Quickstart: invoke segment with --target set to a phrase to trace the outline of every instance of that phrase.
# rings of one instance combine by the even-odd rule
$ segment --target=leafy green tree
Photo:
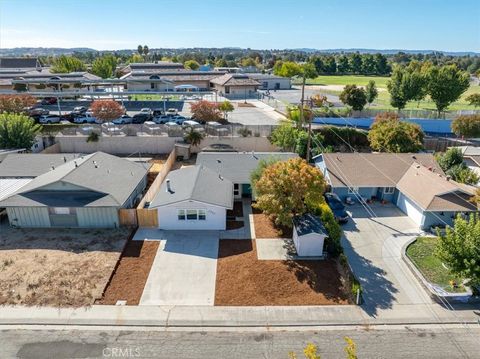
[[[413,61],[404,69],[403,84],[403,89],[405,97],[407,101],[420,101],[426,96],[427,86],[426,75],[421,63],[417,61]]]
[[[149,52],[149,47],[146,45],[144,45],[143,48],[143,54],[146,58],[148,56]]]
[[[142,63],[144,62],[144,58],[140,55],[138,54],[134,54],[129,58],[128,63]]]
[[[27,116],[22,114],[6,113],[2,113],[0,116],[0,148],[23,148],[30,149],[34,142],[36,135],[41,131],[41,125],[35,124],[34,120]]]
[[[194,147],[199,145],[203,139],[204,138],[204,134],[196,130],[192,127],[189,127],[185,134],[184,135],[184,141],[190,144]]]
[[[478,183],[479,179],[478,175],[465,164],[461,150],[457,148],[449,148],[444,154],[437,156],[437,161],[442,170],[454,180],[458,182],[472,185],[476,185]]]
[[[447,227],[444,235],[439,234],[439,238],[436,249],[436,254],[449,269],[453,274],[468,279],[470,285],[474,287],[480,285],[480,228],[480,222],[478,214],[471,214],[468,220],[463,219],[459,214],[454,222],[454,228]]]
[[[292,228],[292,218],[298,215],[304,214],[307,210],[308,204],[322,201],[325,187],[325,181],[322,174],[318,168],[311,166],[303,159],[296,158],[285,161],[279,161],[265,168],[259,180],[255,182],[254,189],[257,195],[255,207],[258,208],[273,219],[277,225],[284,225]]]
[[[417,152],[423,148],[423,143],[424,135],[419,125],[399,120],[398,118],[384,118],[375,120],[368,134],[371,148],[376,151],[383,152],[398,153]]]
[[[137,51],[139,55],[143,55],[143,47],[142,45],[138,45],[137,47]]]
[[[387,61],[387,58],[383,55],[379,53],[376,53],[374,57],[376,73],[379,75],[387,75],[390,71]]]
[[[337,67],[336,61],[334,57],[333,56],[329,56],[325,58],[324,63],[324,73],[329,75],[334,74],[336,73]]]
[[[82,71],[86,71],[86,66],[81,60],[76,57],[72,56],[61,55],[61,56],[55,59],[51,68],[51,73],[66,73]]]
[[[451,127],[453,132],[458,136],[469,138],[473,138],[480,137],[480,115],[476,114],[472,115],[465,115],[457,116],[452,122]]]
[[[189,60],[184,63],[184,67],[187,69],[194,70],[198,70],[200,66],[198,62],[194,60]]]
[[[431,66],[426,73],[427,79],[427,91],[430,97],[435,104],[439,115],[451,104],[459,99],[462,94],[469,88],[469,76],[467,72],[459,70],[456,65],[445,65],[440,67],[435,66]]]
[[[300,130],[293,126],[292,122],[287,121],[283,121],[282,123],[273,130],[269,138],[271,143],[285,151],[293,152],[296,147],[298,134]]]
[[[117,64],[117,59],[113,54],[108,54],[101,57],[95,59],[92,65],[92,73],[104,79],[113,78],[115,73]]]
[[[399,110],[404,109],[408,101],[408,100],[405,94],[404,87],[404,81],[403,79],[404,75],[404,71],[402,67],[398,66],[394,66],[392,74],[390,79],[387,83],[387,88],[390,94],[390,104],[395,108]]]
[[[366,86],[365,89],[367,103],[370,104],[378,97],[378,91],[376,87],[375,82],[374,80],[370,80]]]
[[[473,93],[465,98],[466,101],[470,103],[469,104],[475,107],[475,108],[480,107],[480,93]]]
[[[218,109],[223,113],[224,117],[224,119],[227,119],[228,115],[228,113],[234,111],[234,107],[232,103],[228,101],[225,101],[218,105]]]
[[[363,109],[367,102],[367,98],[365,90],[354,85],[346,85],[339,98],[345,104],[350,106],[353,110],[360,111]]]
[[[344,55],[341,56],[337,58],[337,73],[341,74],[345,74],[350,72],[350,64],[348,60],[348,57]]]
[[[349,60],[349,64],[352,72],[355,74],[360,74],[362,70],[362,59],[359,53],[356,53],[352,54]]]
[[[375,61],[374,56],[370,54],[366,54],[362,56],[362,66],[361,64],[362,73],[366,75],[373,74],[376,72]]]

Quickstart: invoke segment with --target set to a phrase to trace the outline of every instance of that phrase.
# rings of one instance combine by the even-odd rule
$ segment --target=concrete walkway
[[[218,231],[168,231],[156,230],[155,239],[161,241],[140,301],[140,306],[147,305],[214,305],[217,258],[218,254]],[[150,232],[147,239],[152,240],[155,234]]]
[[[252,239],[253,237],[252,231],[253,227],[252,223],[253,223],[251,203],[251,198],[242,198],[242,206],[244,226],[241,228],[230,230],[220,231],[220,239]]]

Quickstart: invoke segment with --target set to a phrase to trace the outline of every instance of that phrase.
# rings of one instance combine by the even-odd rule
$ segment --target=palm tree
[[[185,142],[186,142],[192,145],[192,147],[198,146],[204,138],[204,134],[200,132],[195,130],[193,127],[189,127],[189,128],[185,134],[184,137]]]

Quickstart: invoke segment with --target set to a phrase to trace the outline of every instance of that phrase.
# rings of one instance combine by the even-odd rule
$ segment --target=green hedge
[[[341,241],[342,231],[341,227],[335,219],[334,215],[331,209],[327,203],[323,202],[310,207],[310,211],[316,215],[319,216],[328,234],[326,241],[326,249],[329,254],[333,257],[337,257],[343,253],[343,249],[341,245]]]
[[[356,149],[364,148],[370,146],[367,134],[368,135],[367,131],[361,130],[356,129],[348,127],[344,127],[326,126],[314,131],[323,135],[323,140],[322,144],[325,146],[330,146],[334,147],[345,146],[347,142]],[[350,151],[350,148],[346,149]]]

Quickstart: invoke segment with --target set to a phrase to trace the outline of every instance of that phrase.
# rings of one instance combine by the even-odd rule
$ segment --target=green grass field
[[[406,251],[407,255],[423,275],[427,281],[438,285],[447,291],[459,293],[460,292],[465,292],[465,288],[461,284],[463,279],[453,276],[443,265],[439,258],[434,255],[435,248],[438,238],[436,237],[418,237],[416,241],[409,245]],[[459,285],[456,288],[452,287],[450,283],[452,279]]]
[[[379,91],[378,97],[370,107],[374,109],[387,110],[395,110],[390,104],[390,96],[387,89],[387,82],[390,77],[360,76],[346,75],[344,76],[320,76],[315,79],[309,80],[308,79],[307,84],[312,85],[340,85],[344,86],[348,84],[355,84],[359,86],[365,86],[370,80],[374,80]],[[452,104],[448,109],[449,111],[466,110],[473,110],[476,108],[468,104],[465,98],[473,93],[480,93],[480,86],[471,84],[468,90],[462,95],[460,99]],[[408,102],[406,108],[408,110],[436,110],[435,104],[427,97],[427,98],[419,102]],[[341,92],[340,90],[332,89],[321,89],[319,92],[338,96]]]

